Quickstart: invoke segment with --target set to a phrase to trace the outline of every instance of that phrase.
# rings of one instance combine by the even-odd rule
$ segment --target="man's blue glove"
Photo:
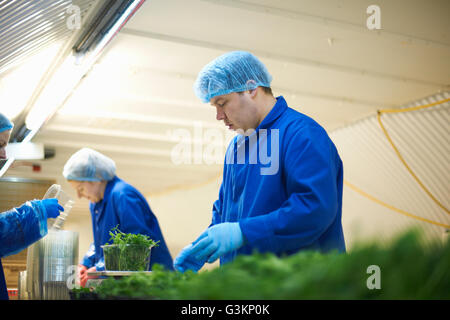
[[[64,208],[60,205],[58,204],[58,200],[55,198],[49,198],[51,199],[47,199],[41,200],[41,203],[45,208],[47,214],[47,218],[56,218],[60,215],[60,211],[64,211]]]
[[[206,260],[201,261],[196,259],[195,258],[195,257],[191,255],[191,249],[193,248],[193,244],[189,244],[189,245],[182,249],[181,253],[175,258],[174,263],[174,269],[181,272],[185,272],[187,270],[192,270],[196,272],[202,268],[206,261]]]
[[[213,226],[209,228],[194,242],[193,246],[190,250],[189,254],[195,257],[195,260],[200,261],[206,260],[208,263],[212,263],[220,257],[232,251],[239,249],[244,243],[244,238],[238,222],[233,223],[225,222]]]

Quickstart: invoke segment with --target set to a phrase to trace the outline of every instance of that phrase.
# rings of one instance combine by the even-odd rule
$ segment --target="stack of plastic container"
[[[77,264],[78,256],[78,233],[70,231],[54,230],[50,230],[48,235],[43,240],[41,244],[43,251],[42,287],[42,300],[52,300],[69,299],[69,292],[67,280],[70,276],[74,276],[74,269],[70,267]]]
[[[74,203],[64,192],[59,185],[52,185],[43,198],[57,198],[60,205],[64,206],[64,211],[58,218],[53,221],[53,224],[46,236],[28,248],[26,280],[26,296],[30,299],[57,300],[64,300],[69,299],[69,287],[75,279],[76,266],[78,263],[78,233],[72,231],[60,230],[62,227]],[[53,219],[49,219],[48,225],[51,225]]]

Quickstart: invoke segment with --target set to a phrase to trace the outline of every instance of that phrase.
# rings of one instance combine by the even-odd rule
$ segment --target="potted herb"
[[[150,261],[151,248],[158,245],[158,242],[153,241],[150,237],[142,234],[124,233],[118,229],[118,225],[110,231],[111,239],[110,237],[111,244],[107,243],[102,246],[105,260],[105,269],[108,271],[146,271],[149,269]]]

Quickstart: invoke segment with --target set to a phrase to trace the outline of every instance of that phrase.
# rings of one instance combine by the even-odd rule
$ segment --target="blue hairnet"
[[[268,72],[264,64],[255,56],[249,52],[239,51],[233,51],[220,56],[203,67],[199,73],[194,85],[194,93],[205,103],[209,102],[211,98],[233,92],[240,92],[257,88],[259,86],[266,87],[270,87],[272,77]]]
[[[88,181],[109,181],[114,178],[116,170],[115,162],[113,160],[98,152],[89,148],[82,148],[70,157],[70,158],[65,165],[63,171],[63,175],[67,180]]]
[[[0,132],[6,131],[12,129],[13,127],[13,123],[6,117],[1,113],[0,114]]]

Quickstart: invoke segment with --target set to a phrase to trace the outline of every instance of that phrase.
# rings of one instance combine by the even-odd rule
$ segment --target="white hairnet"
[[[100,153],[90,148],[82,148],[70,157],[70,158],[65,165],[63,171],[63,175],[67,180],[88,181],[108,181],[114,178],[116,170],[115,162],[111,159]]]

